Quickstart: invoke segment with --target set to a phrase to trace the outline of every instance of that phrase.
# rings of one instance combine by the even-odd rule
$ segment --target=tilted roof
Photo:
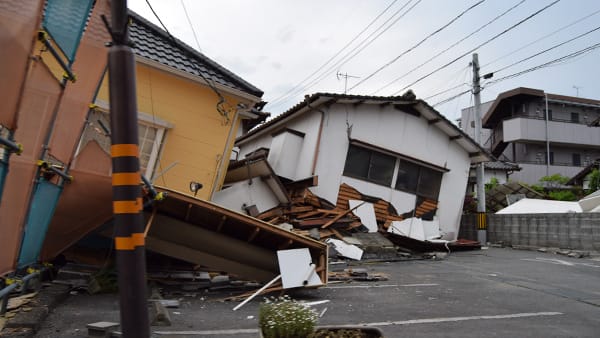
[[[328,93],[317,93],[305,96],[305,99],[291,108],[287,111],[265,123],[253,129],[248,133],[238,138],[235,143],[244,142],[264,132],[276,129],[290,119],[323,105],[326,106],[336,103],[369,104],[380,105],[391,105],[407,113],[425,118],[430,124],[434,124],[441,130],[448,135],[450,139],[461,145],[470,155],[473,163],[489,161],[492,157],[489,153],[464,132],[444,116],[424,101],[416,98],[412,91],[410,91],[401,96],[392,96],[388,97],[355,95]]]
[[[130,27],[130,37],[134,44],[134,53],[139,56],[146,58],[172,68],[186,72],[190,74],[203,77],[218,84],[259,97],[263,96],[263,91],[254,86],[180,40],[175,38],[172,39],[164,30],[153,24],[134,12],[130,11],[129,13],[132,20]]]

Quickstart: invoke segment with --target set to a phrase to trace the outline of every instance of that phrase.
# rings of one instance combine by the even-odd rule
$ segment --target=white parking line
[[[420,287],[439,286],[439,284],[385,284],[383,285],[357,285],[335,286],[327,286],[322,288],[327,289],[340,289],[361,288],[376,288],[397,287]]]
[[[332,326],[339,327],[375,326],[376,327],[396,325],[430,324],[449,322],[455,322],[475,320],[513,319],[518,318],[536,317],[561,315],[564,313],[556,312],[536,312],[532,313],[522,313],[499,315],[490,315],[463,317],[450,317],[417,319],[400,321],[377,322],[369,323],[334,325]],[[226,335],[237,334],[258,333],[258,329],[233,329],[229,330],[215,330],[193,331],[155,331],[154,334],[161,335]]]
[[[570,262],[558,259],[553,259],[537,257],[538,258],[532,259],[522,259],[520,260],[526,261],[541,262],[554,264],[558,265],[573,266],[579,265],[580,266],[584,266],[596,268],[600,268],[600,265],[596,265],[594,264],[588,263]]]

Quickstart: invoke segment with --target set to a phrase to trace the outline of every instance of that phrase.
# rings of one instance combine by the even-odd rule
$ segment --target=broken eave
[[[248,279],[267,282],[279,274],[277,251],[287,249],[308,248],[317,272],[323,283],[327,282],[327,248],[325,244],[264,222],[252,217],[233,211],[207,201],[196,199],[164,188],[156,187],[157,191],[167,193],[168,197],[156,205],[156,213],[146,240],[146,244],[149,250],[204,266],[214,270],[223,271]]]
[[[228,184],[247,180],[251,185],[251,180],[256,178],[261,179],[266,183],[276,196],[280,203],[285,204],[291,204],[291,199],[285,187],[270,165],[265,157],[260,157],[258,158],[241,160],[234,163],[229,166],[225,179],[224,184]]]

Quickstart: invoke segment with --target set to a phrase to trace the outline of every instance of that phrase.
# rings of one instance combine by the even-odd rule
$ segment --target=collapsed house
[[[343,230],[350,230],[364,225],[367,231],[394,232],[398,235],[419,240],[441,239],[454,242],[457,238],[470,165],[490,160],[490,155],[453,124],[425,102],[410,92],[402,96],[380,97],[319,93],[309,96],[286,112],[235,140],[239,159],[231,165],[225,179],[224,188],[212,197],[214,202],[277,224],[286,223],[299,230],[306,230],[317,227],[323,232],[333,224],[344,223]]]

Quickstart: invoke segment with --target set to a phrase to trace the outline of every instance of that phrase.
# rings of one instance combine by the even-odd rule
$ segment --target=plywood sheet
[[[40,154],[45,133],[61,92],[61,87],[45,65],[41,62],[34,61],[28,73],[23,98],[18,115],[18,127],[15,133],[15,139],[23,144],[24,150],[20,156],[11,156],[0,208],[0,234],[3,253],[0,257],[0,275],[11,271],[14,267],[20,244],[25,220],[37,167],[36,162]]]
[[[0,1],[0,44],[2,51],[0,61],[0,92],[2,96],[0,103],[0,123],[12,130],[15,126],[18,103],[22,87],[25,83],[27,67],[36,36],[36,32],[41,18],[42,0],[21,0],[19,1]]]
[[[99,15],[103,14],[110,18],[110,7],[107,0],[98,0],[91,15],[89,24],[84,34],[76,55],[76,59],[71,69],[76,75],[78,80],[74,83],[68,83],[59,107],[50,142],[50,154],[64,163],[70,163],[72,155],[81,135],[81,131],[84,125],[90,103],[93,101],[96,89],[101,81],[107,64],[107,49],[104,45],[105,42],[110,41],[110,37]]]

